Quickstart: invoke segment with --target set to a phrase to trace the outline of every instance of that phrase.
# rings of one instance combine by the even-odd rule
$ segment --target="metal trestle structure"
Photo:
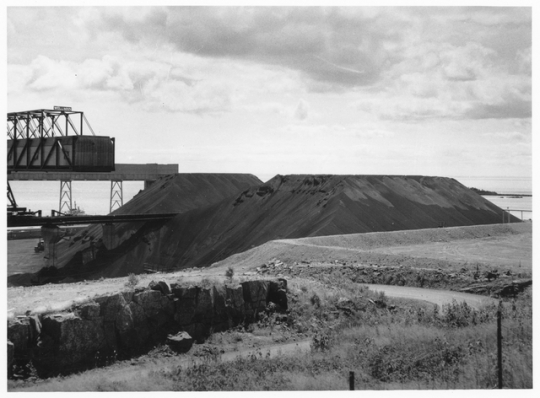
[[[115,210],[123,206],[123,184],[122,180],[111,180],[110,199],[110,211],[111,213]]]
[[[72,205],[72,180],[60,180],[60,190],[59,213],[65,213],[70,214],[73,208]]]

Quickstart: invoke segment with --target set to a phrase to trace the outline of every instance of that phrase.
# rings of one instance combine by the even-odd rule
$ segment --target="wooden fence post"
[[[501,325],[502,321],[502,301],[499,301],[499,305],[497,313],[497,352],[498,374],[498,388],[501,389],[503,388],[503,380],[502,357],[502,329]]]
[[[349,388],[351,391],[355,389],[354,384],[354,373],[355,372],[351,371],[349,373]]]

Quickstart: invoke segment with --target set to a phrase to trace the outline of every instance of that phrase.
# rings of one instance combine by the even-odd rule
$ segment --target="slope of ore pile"
[[[176,174],[163,177],[158,180],[148,188],[139,192],[136,196],[112,214],[137,214],[160,213],[181,213],[215,203],[232,196],[249,187],[259,185],[263,182],[251,174],[207,174],[199,173],[197,174]]]
[[[227,198],[235,198],[242,190],[262,184],[261,180],[251,174],[177,174],[162,177],[145,190],[141,191],[131,200],[111,214],[183,213],[198,208],[203,208]],[[96,263],[105,267],[115,258],[117,252],[128,250],[133,241],[147,240],[145,234],[151,230],[162,226],[163,222],[133,222],[114,224],[114,247],[107,247],[106,240],[103,235],[103,226],[98,224],[93,225],[74,236],[61,240],[55,247],[56,257],[53,262],[50,258],[48,266],[54,264],[54,270],[47,266],[39,274],[39,280],[54,281],[68,274],[77,279],[91,279],[95,277]],[[29,274],[23,274],[10,277],[9,282],[15,285],[28,284],[30,279]],[[70,269],[66,269],[58,276],[56,271],[66,266]],[[139,267],[126,273],[138,273]]]
[[[500,223],[502,216],[502,210],[453,179],[440,177],[394,176],[278,175],[266,183],[241,190],[234,196],[195,207],[191,210],[180,214],[167,222],[125,225],[118,227],[117,235],[122,237],[115,248],[102,249],[85,264],[85,272],[92,277],[104,276],[109,277],[141,272],[150,265],[165,270],[209,266],[214,262],[274,239],[280,239],[355,233]],[[184,190],[161,184],[141,194],[120,211],[137,209],[143,198],[152,205],[152,211],[166,212],[176,200],[181,201]],[[72,255],[68,268],[76,269],[81,266],[81,255]],[[209,197],[195,193],[203,200]]]

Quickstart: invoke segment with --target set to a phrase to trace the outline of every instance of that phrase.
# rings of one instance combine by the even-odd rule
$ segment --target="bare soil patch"
[[[477,265],[483,270],[495,268],[503,272],[509,271],[513,274],[532,274],[532,223],[513,223],[463,227],[443,228],[376,233],[342,235],[286,240],[276,240],[231,257],[213,266],[219,268],[232,266],[240,270],[251,270],[274,258],[292,263],[312,262],[331,263],[336,261],[349,264],[353,263],[383,266],[407,266],[417,268],[442,269],[450,271],[457,271],[462,269],[475,270]]]

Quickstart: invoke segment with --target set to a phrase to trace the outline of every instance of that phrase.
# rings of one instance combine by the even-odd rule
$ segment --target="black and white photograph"
[[[127,2],[9,3],[5,7],[5,109],[7,116],[7,210],[4,241],[6,334],[6,392],[109,392],[346,391],[357,396],[379,392],[487,393],[498,389],[533,397],[533,291],[533,79],[533,17],[538,11],[532,2],[449,4],[265,3],[148,5]]]

